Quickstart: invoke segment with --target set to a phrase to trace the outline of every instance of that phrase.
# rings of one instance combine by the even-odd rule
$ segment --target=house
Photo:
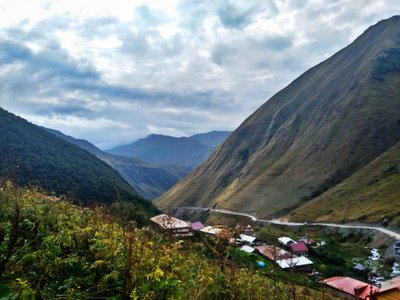
[[[323,283],[333,288],[342,292],[342,293],[354,296],[357,299],[364,299],[369,300],[371,299],[371,295],[379,291],[379,288],[373,285],[355,279],[348,277],[336,276],[320,281]]]
[[[317,244],[317,242],[316,241],[312,239],[303,238],[299,240],[298,243],[301,242],[302,242],[309,246],[316,246]]]
[[[250,236],[254,236],[255,234],[255,233],[253,229],[250,224],[248,225],[247,225],[244,231],[244,234]]]
[[[278,260],[286,259],[296,257],[296,256],[283,249],[280,248],[272,245],[269,245],[265,246],[258,246],[254,248],[263,256],[274,262]]]
[[[247,245],[245,245],[241,247],[240,250],[245,252],[248,253],[252,253],[256,250],[252,247]]]
[[[217,225],[215,226],[207,226],[199,230],[199,232],[214,236],[217,236],[224,239],[230,240],[231,237],[232,239],[232,234],[227,226],[223,225]]]
[[[246,226],[239,224],[235,227],[235,228],[238,233],[241,233],[250,236],[255,236],[255,233],[251,225],[250,224]]]
[[[308,249],[305,243],[299,242],[301,243],[292,243],[290,244],[290,248],[292,253],[298,256],[304,256],[308,255]]]
[[[307,258],[303,256],[299,257],[285,259],[275,261],[282,269],[294,269],[297,271],[311,272],[313,269],[313,262]]]
[[[168,233],[173,235],[171,236],[192,236],[191,226],[186,222],[182,220],[176,218],[165,214],[160,214],[150,219],[152,223],[151,224],[163,232],[167,232]]]
[[[194,223],[190,223],[191,227],[193,231],[198,231],[204,228],[206,226],[202,223],[200,222],[196,222]]]
[[[367,300],[396,300],[400,299],[400,286],[394,287],[393,286],[377,291],[371,295],[369,299]]]
[[[217,235],[226,228],[222,227],[223,226],[206,226],[199,230],[200,232],[212,235]]]
[[[279,239],[278,237],[278,242],[283,245],[287,246],[293,243],[297,243],[294,240],[288,237],[280,237]]]
[[[252,244],[254,243],[256,239],[255,237],[244,234],[240,234],[239,237],[239,241],[245,243]]]

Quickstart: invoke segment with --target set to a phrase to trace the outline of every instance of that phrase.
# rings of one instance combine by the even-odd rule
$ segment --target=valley
[[[378,0],[373,3],[342,1],[327,3],[320,1],[139,1],[115,3],[99,0],[95,3],[59,0],[53,3],[27,3],[24,10],[9,3],[0,6],[4,16],[0,30],[0,300],[73,299],[137,300],[141,299],[246,300],[334,300],[338,299],[377,300],[400,299],[400,16],[389,12],[400,8],[396,1]]]
[[[244,212],[233,211],[225,209],[212,208],[194,207],[173,207],[168,210],[174,211],[174,215],[180,215],[183,213],[180,211],[197,212],[216,213],[221,214],[244,217],[248,218],[256,224],[272,224],[292,227],[307,226],[320,226],[334,228],[339,228],[356,229],[377,231],[382,233],[388,236],[393,239],[400,240],[400,229],[397,227],[393,229],[381,226],[377,224],[372,226],[371,224],[344,224],[334,223],[312,222],[292,222],[282,219],[259,219],[253,214],[248,213]]]
[[[151,164],[143,160],[136,157],[129,157],[111,154],[108,153],[101,150],[86,140],[81,140],[68,136],[67,136],[60,132],[46,128],[43,129],[62,139],[88,151],[104,161],[120,173],[123,178],[140,194],[147,199],[152,200],[158,197],[175,184],[189,172],[189,169],[183,166],[170,163],[165,165],[159,165]]]

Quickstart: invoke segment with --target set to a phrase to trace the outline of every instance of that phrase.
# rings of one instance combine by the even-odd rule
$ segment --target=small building
[[[235,228],[238,233],[244,234],[250,236],[256,236],[256,233],[250,224],[246,225],[238,224]]]
[[[241,247],[240,250],[245,252],[248,253],[252,253],[256,250],[252,247],[247,245],[245,245]]]
[[[221,226],[206,226],[199,230],[200,232],[212,235],[217,235],[222,231],[225,229]]]
[[[301,242],[305,243],[308,246],[317,246],[317,242],[316,241],[312,239],[303,238],[299,240],[298,243]]]
[[[275,261],[282,269],[294,269],[297,271],[311,272],[313,269],[313,262],[307,258],[303,256],[299,257],[285,259]]]
[[[254,236],[255,234],[255,233],[251,225],[249,225],[251,224],[247,225],[244,231],[244,234],[250,236]]]
[[[182,220],[176,218],[165,214],[160,214],[150,219],[153,225],[154,226],[162,231],[168,233],[173,235],[171,236],[192,236],[191,226],[186,222]]]
[[[391,286],[390,287],[376,291],[370,298],[370,300],[396,300],[400,299],[400,288],[399,286],[395,287]]]
[[[258,246],[254,248],[263,256],[274,262],[278,261],[276,260],[280,260],[287,259],[297,257],[289,252],[276,246],[271,245],[268,245],[264,246]]]
[[[255,242],[256,238],[256,237],[251,236],[244,234],[240,234],[239,237],[239,241],[244,243],[253,244]]]
[[[292,243],[290,244],[290,248],[292,253],[298,256],[304,256],[308,255],[308,249],[305,243],[299,242],[301,243]]]
[[[293,243],[297,243],[294,240],[288,237],[280,237],[279,239],[278,237],[278,242],[283,245],[287,246]]]
[[[198,221],[199,222],[190,223],[191,227],[193,231],[198,231],[204,228],[206,226],[203,223]]]
[[[345,294],[354,296],[357,299],[363,299],[370,300],[373,294],[379,291],[379,288],[373,285],[355,279],[348,277],[336,276],[321,281],[322,283],[335,289]]]
[[[207,226],[198,231],[199,232],[214,236],[216,236],[220,238],[225,239],[229,241],[233,236],[233,235],[227,226],[223,225],[217,225],[215,226]]]

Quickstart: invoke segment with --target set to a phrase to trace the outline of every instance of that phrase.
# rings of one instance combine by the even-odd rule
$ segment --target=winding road
[[[247,217],[251,219],[252,221],[262,223],[283,225],[286,226],[321,226],[341,228],[365,229],[374,230],[381,232],[395,239],[400,240],[400,233],[390,229],[378,226],[363,225],[347,224],[325,223],[321,223],[313,222],[309,223],[305,222],[304,223],[290,222],[284,221],[280,219],[274,219],[270,220],[262,219],[258,219],[255,215],[248,213],[240,212],[224,209],[215,208],[193,207],[176,207],[172,209],[183,210],[191,210],[215,212],[224,214],[240,216]]]

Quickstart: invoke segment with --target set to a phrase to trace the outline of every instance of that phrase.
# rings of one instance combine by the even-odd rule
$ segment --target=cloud
[[[237,52],[234,48],[229,45],[223,44],[222,43],[215,46],[212,52],[212,61],[216,64],[220,66],[221,66],[234,63],[235,58],[236,59],[235,55]]]
[[[277,14],[277,9],[273,1],[221,1],[217,10],[217,14],[221,23],[225,27],[229,29],[242,29],[254,22],[257,16],[262,15],[265,17],[269,18]]]
[[[0,106],[41,125],[61,130],[70,135],[87,139],[102,147],[111,147],[118,144],[127,143],[151,133],[186,135],[217,129],[234,129],[249,115],[270,97],[302,73],[348,44],[371,25],[400,9],[400,2],[393,0],[366,2],[362,0],[328,2],[320,0],[299,1],[295,0],[275,1],[178,1],[143,0],[114,2],[99,0],[95,2],[78,0],[42,2],[35,0],[16,0],[15,5],[1,5],[2,17],[0,25]],[[20,10],[22,4],[28,9]]]
[[[229,28],[241,29],[251,23],[256,14],[257,7],[253,5],[243,5],[244,3],[239,1],[242,5],[241,5],[236,2],[232,2],[228,1],[221,4],[221,7],[218,8],[217,13],[220,20],[224,27]]]
[[[277,37],[270,37],[266,38],[259,42],[259,46],[278,52],[285,50],[291,47],[293,43],[292,38],[288,37],[279,36]]]
[[[7,41],[3,41],[1,42],[0,43],[0,63],[4,65],[11,64],[15,62],[16,61],[22,60],[23,61],[28,59],[31,58],[32,54],[30,50],[28,48],[16,43],[11,42]]]

